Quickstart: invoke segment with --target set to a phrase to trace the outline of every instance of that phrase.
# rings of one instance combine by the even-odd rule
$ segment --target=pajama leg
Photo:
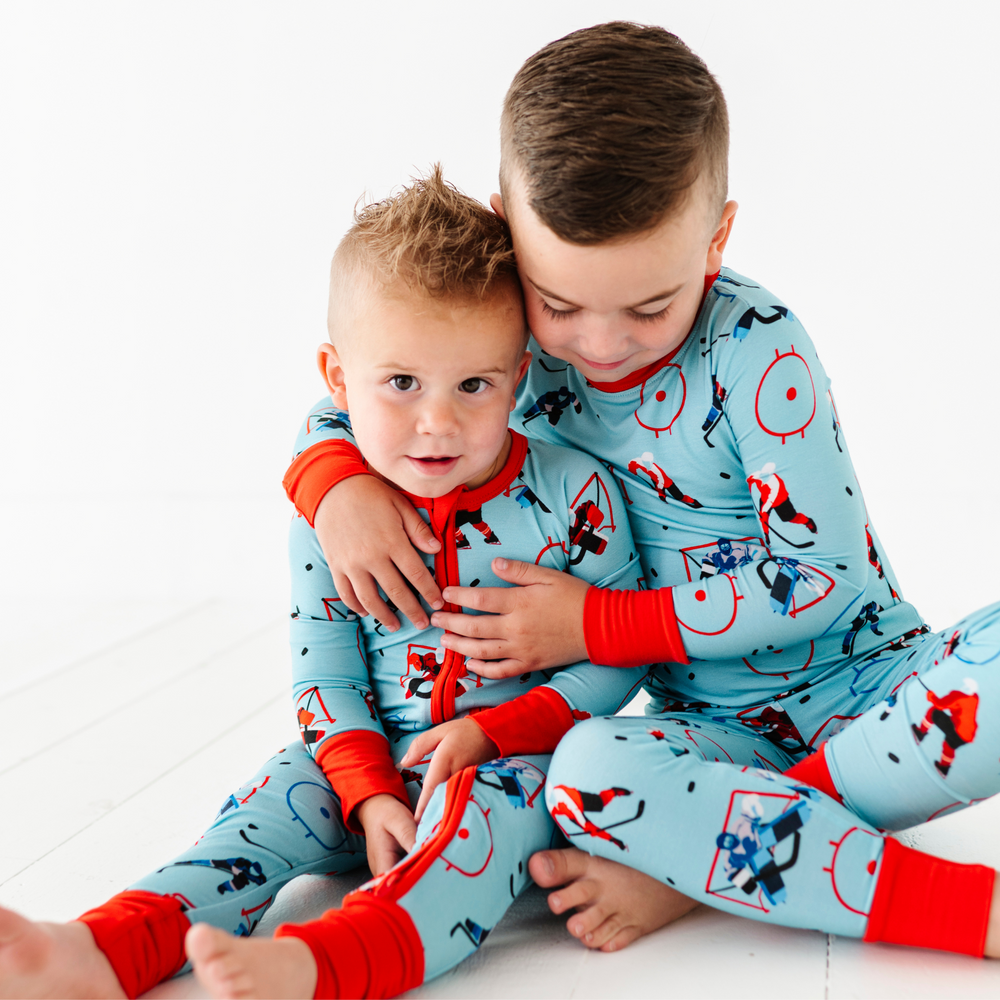
[[[249,936],[271,904],[279,889],[298,874],[343,872],[367,863],[364,838],[345,830],[338,800],[321,769],[300,743],[285,748],[269,760],[255,776],[226,799],[210,828],[184,853],[135,883],[129,890],[83,916],[129,996],[137,995],[167,976],[183,970],[183,936],[190,922],[206,922],[236,935]]]
[[[309,944],[320,968],[317,996],[392,996],[445,972],[477,949],[528,881],[527,862],[534,852],[551,846],[555,828],[542,800],[548,756],[501,759],[458,773],[436,790],[418,829],[416,848],[407,858],[345,899],[343,910],[330,911],[320,920],[304,925],[282,925],[275,936],[298,936]]]
[[[873,707],[826,743],[824,756],[832,782],[846,805],[869,823],[883,829],[903,829],[969,805],[1000,792],[1000,614],[1000,603],[969,616],[952,628],[926,638],[900,665],[900,673],[907,678],[890,697]]]
[[[832,798],[798,781],[758,766],[761,755],[787,757],[762,737],[739,725],[684,715],[590,720],[578,725],[562,740],[552,760],[545,801],[562,831],[580,849],[636,868],[672,886],[689,897],[734,914],[794,926],[820,929],[856,937],[862,935],[876,880],[874,876],[883,838]]]

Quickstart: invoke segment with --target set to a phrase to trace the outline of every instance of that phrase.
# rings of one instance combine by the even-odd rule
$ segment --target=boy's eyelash
[[[542,301],[542,309],[544,314],[552,318],[561,319],[568,317],[579,310],[558,310],[553,307],[543,300]]]
[[[663,318],[670,308],[670,303],[667,306],[653,313],[640,313],[630,310],[629,313],[632,318],[640,322],[655,322]],[[544,314],[554,319],[563,319],[576,313],[579,310],[557,310],[542,299],[542,310]]]
[[[630,311],[632,318],[642,322],[654,322],[665,316],[671,306],[669,305],[653,313],[641,313]]]

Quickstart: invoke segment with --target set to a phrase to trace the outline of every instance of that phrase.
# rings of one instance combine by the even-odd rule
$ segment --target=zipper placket
[[[435,555],[435,575],[442,590],[447,586],[460,584],[455,522],[461,491],[457,491],[444,497],[431,499],[429,511],[431,526],[441,544],[441,550]],[[437,724],[453,719],[455,713],[455,690],[458,679],[465,674],[465,656],[446,648],[441,667],[432,687],[430,703],[432,723]],[[461,613],[461,607],[446,603],[443,610],[454,613]]]

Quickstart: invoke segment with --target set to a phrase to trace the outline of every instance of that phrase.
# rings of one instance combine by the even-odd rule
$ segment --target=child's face
[[[593,382],[614,382],[654,362],[681,344],[692,327],[703,297],[705,275],[718,271],[737,205],[728,201],[718,224],[711,224],[708,197],[699,181],[685,208],[652,231],[627,241],[586,246],[565,242],[542,223],[528,204],[518,180],[511,183],[506,214],[498,195],[493,195],[492,206],[510,222],[525,298],[529,325],[540,346],[551,355],[567,361]]]
[[[423,497],[441,497],[460,485],[479,486],[498,472],[508,451],[507,421],[514,404],[516,386],[530,362],[531,354],[523,350],[524,316],[511,295],[485,302],[432,299],[416,293],[391,294],[373,293],[365,308],[359,309],[339,349],[325,343],[319,350],[319,362],[335,405],[349,411],[358,446],[372,468],[397,487]]]

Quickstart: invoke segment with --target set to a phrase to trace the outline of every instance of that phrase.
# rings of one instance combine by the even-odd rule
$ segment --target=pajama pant
[[[824,757],[842,802],[782,772],[795,762],[780,748],[723,710],[663,714],[638,718],[605,718],[582,722],[562,740],[552,759],[545,793],[547,805],[569,841],[587,852],[635,867],[692,898],[728,912],[770,922],[855,937],[864,937],[886,843],[881,831],[905,828],[971,805],[1000,790],[1000,654],[1000,603],[979,611],[945,632],[917,637],[909,647],[880,652],[865,671],[867,710],[827,742]],[[848,718],[857,713],[857,689],[839,674],[808,689],[817,732],[838,711]],[[795,721],[800,731],[806,726],[801,707]],[[833,691],[845,692],[839,708]]]
[[[393,891],[392,879],[383,876],[376,892],[388,893],[409,914],[423,944],[425,980],[443,973],[477,949],[528,881],[527,862],[533,852],[549,847],[558,834],[541,796],[549,755],[501,759],[465,770],[437,788],[418,828],[415,849],[391,871],[406,874],[402,894]],[[283,885],[300,874],[339,874],[367,864],[365,840],[345,827],[338,799],[326,777],[300,742],[277,752],[253,778],[227,798],[209,829],[190,849],[129,888],[177,898],[186,908],[190,922],[205,922],[242,937],[251,934]],[[398,761],[416,734],[408,734],[391,748]],[[406,782],[414,805],[420,790],[417,780]],[[427,763],[412,768],[423,775]]]

